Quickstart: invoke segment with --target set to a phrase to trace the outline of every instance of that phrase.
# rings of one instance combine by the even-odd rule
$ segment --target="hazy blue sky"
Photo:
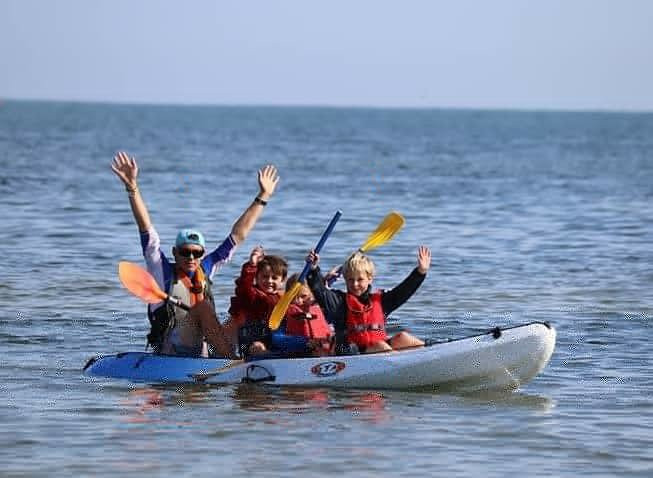
[[[307,0],[226,1],[110,0],[0,0],[0,97],[172,103],[326,105],[641,110],[653,111],[653,1],[643,0],[466,0],[436,1],[332,0],[320,2]]]

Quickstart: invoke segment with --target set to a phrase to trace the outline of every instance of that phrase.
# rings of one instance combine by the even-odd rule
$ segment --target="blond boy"
[[[311,250],[307,259],[312,265],[312,269],[308,276],[307,282],[318,302],[325,312],[328,321],[335,325],[336,335],[336,353],[350,353],[354,348],[363,353],[382,352],[425,345],[423,341],[406,332],[399,332],[389,339],[385,330],[385,320],[388,315],[408,300],[421,285],[431,264],[431,253],[429,247],[419,246],[417,256],[417,265],[407,278],[394,288],[388,291],[372,291],[372,283],[375,276],[374,263],[366,256],[359,252],[354,253],[348,258],[343,267],[343,273],[346,283],[347,291],[333,290],[326,288],[319,269],[319,256]]]

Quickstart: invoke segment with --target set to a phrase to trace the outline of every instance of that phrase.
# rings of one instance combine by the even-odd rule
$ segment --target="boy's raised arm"
[[[392,289],[383,293],[382,300],[382,304],[383,310],[386,316],[403,304],[413,295],[423,282],[430,267],[431,261],[431,252],[429,248],[421,245],[418,249],[418,262],[416,267],[402,282]]]

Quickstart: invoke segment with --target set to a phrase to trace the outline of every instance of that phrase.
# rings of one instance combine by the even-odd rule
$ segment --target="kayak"
[[[535,377],[548,363],[555,347],[556,330],[547,323],[535,322],[507,328],[497,327],[481,334],[432,344],[422,347],[385,353],[303,358],[259,358],[245,361],[214,358],[195,358],[158,355],[145,352],[127,352],[96,357],[89,360],[83,369],[87,376],[130,380],[136,382],[159,383],[184,383],[235,384],[249,382],[260,382],[276,385],[379,389],[428,389],[446,391],[466,392],[515,390]]]

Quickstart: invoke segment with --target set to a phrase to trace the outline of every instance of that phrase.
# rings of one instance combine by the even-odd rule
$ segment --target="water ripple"
[[[228,469],[258,475],[413,476],[430,472],[444,475],[500,477],[512,474],[535,476],[649,476],[652,461],[650,343],[653,308],[653,222],[649,206],[653,196],[652,115],[264,108],[172,107],[3,102],[0,108],[0,193],[4,199],[3,243],[9,251],[0,286],[0,388],[6,400],[0,407],[5,432],[1,434],[3,472],[10,476],[205,474]],[[257,191],[254,170],[267,162],[276,163],[282,175],[280,186],[253,232],[215,279],[217,307],[225,312],[239,267],[256,243],[287,257],[292,271],[302,268],[303,260],[336,208],[345,213],[321,255],[325,268],[338,264],[361,244],[389,210],[399,210],[408,222],[391,242],[371,252],[379,272],[375,285],[391,289],[415,266],[417,245],[427,244],[433,249],[433,267],[421,289],[388,319],[391,330],[407,327],[417,334],[442,340],[535,320],[548,321],[558,329],[558,344],[550,364],[537,379],[516,393],[500,396],[251,387],[159,387],[82,378],[81,367],[94,354],[143,349],[147,325],[143,305],[122,288],[115,274],[118,260],[141,261],[140,246],[124,191],[108,168],[112,154],[123,147],[138,156],[142,191],[168,254],[177,228],[191,224],[204,230],[210,243],[220,242]],[[18,243],[25,254],[13,254]]]

